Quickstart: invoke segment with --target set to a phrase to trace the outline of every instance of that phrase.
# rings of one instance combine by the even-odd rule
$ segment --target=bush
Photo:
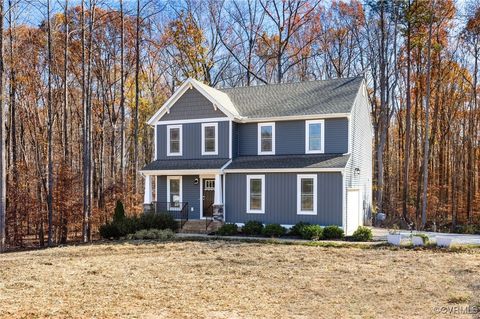
[[[324,227],[323,232],[323,237],[326,239],[340,239],[344,237],[344,231],[339,226],[335,225],[330,225],[332,226],[328,226]]]
[[[114,212],[113,221],[115,222],[124,220],[126,217],[124,208],[123,203],[119,200],[117,200],[116,205]]]
[[[238,226],[235,224],[232,223],[228,223],[223,225],[217,230],[216,234],[222,236],[229,236],[236,235],[238,232]]]
[[[263,235],[270,237],[278,237],[282,236],[286,234],[286,228],[283,227],[279,224],[268,224],[270,225],[266,225],[263,229]]]
[[[155,239],[156,240],[166,241],[172,239],[175,235],[173,231],[169,229],[160,230],[158,229],[145,229],[137,231],[133,234],[128,235],[128,239],[141,240]]]
[[[247,235],[258,235],[262,234],[262,233],[264,226],[261,222],[257,221],[249,221],[245,223],[245,224],[242,228],[242,232]]]
[[[477,230],[475,226],[473,225],[465,225],[461,226],[457,226],[455,229],[455,233],[466,234],[476,234],[477,232]]]
[[[170,214],[160,213],[144,213],[139,220],[139,226],[137,230],[142,229],[159,229],[161,230],[166,229],[170,229],[174,231],[178,228],[178,224]]]
[[[303,239],[312,240],[319,240],[323,239],[323,229],[321,226],[317,225],[307,225],[302,228],[301,232],[301,236]]]
[[[108,224],[101,225],[99,229],[100,236],[105,239],[111,239],[111,238],[115,239],[119,239],[122,235],[121,231],[117,224],[111,223],[106,223]]]
[[[118,219],[104,225],[100,226],[99,232],[102,238],[109,239],[111,238],[118,239],[127,235],[133,233],[139,229],[139,225],[137,217],[125,217],[119,220]]]
[[[352,238],[355,241],[371,241],[373,238],[372,232],[370,228],[362,226],[359,226],[355,232],[353,233]]]
[[[294,236],[302,236],[302,232],[305,226],[311,225],[308,223],[300,221],[301,222],[296,223],[291,229],[290,228],[289,235]]]

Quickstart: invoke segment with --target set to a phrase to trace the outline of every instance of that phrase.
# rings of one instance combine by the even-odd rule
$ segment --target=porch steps
[[[216,221],[208,222],[211,222],[206,230],[206,221],[204,220],[188,220],[184,225],[182,229],[178,229],[180,233],[192,233],[207,234],[215,231],[224,224],[222,223],[224,222]]]

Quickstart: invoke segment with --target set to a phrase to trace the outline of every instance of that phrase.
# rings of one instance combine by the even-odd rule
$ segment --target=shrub
[[[289,235],[294,236],[302,236],[302,232],[305,226],[311,225],[308,223],[300,221],[301,222],[296,223],[291,229],[290,228]]]
[[[222,236],[229,236],[236,235],[238,232],[238,226],[235,224],[232,223],[228,223],[223,225],[217,230],[216,234]]]
[[[307,225],[302,228],[301,232],[301,236],[303,239],[312,240],[319,240],[323,239],[323,229],[321,226],[317,225]]]
[[[455,229],[456,234],[457,233],[464,234],[475,234],[477,231],[476,227],[473,225],[465,225],[461,226],[457,226]]]
[[[108,239],[112,238],[117,239],[125,236],[128,234],[133,233],[138,230],[139,226],[137,217],[125,217],[119,220],[115,220],[110,223],[100,226],[99,232],[102,238]]]
[[[339,226],[335,225],[332,225],[324,227],[323,232],[323,237],[326,239],[340,239],[344,237],[344,231]]]
[[[117,200],[114,212],[113,221],[115,222],[124,220],[126,217],[124,208],[123,203],[119,200]]]
[[[112,239],[110,238],[118,239],[123,236],[117,224],[111,223],[106,223],[108,224],[101,225],[99,229],[100,236],[105,239]]]
[[[160,230],[158,229],[145,229],[137,231],[133,234],[128,235],[128,239],[141,240],[145,240],[152,239],[164,241],[172,239],[175,235],[173,231],[169,229]]]
[[[170,214],[160,213],[145,213],[141,215],[139,221],[139,225],[138,229],[159,229],[161,230],[166,229],[170,229],[174,231],[178,228],[178,224]]]
[[[373,238],[372,232],[370,228],[362,226],[359,226],[355,232],[353,233],[352,238],[355,241],[371,241]]]
[[[258,235],[262,234],[262,233],[264,226],[261,222],[252,220],[245,223],[245,224],[242,228],[242,232],[247,235]]]
[[[286,231],[286,228],[283,227],[279,224],[268,224],[270,225],[266,225],[263,229],[263,235],[270,237],[279,237],[285,235]]]

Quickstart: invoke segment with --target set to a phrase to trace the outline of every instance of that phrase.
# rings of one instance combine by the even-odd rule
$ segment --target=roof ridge
[[[237,89],[248,88],[266,87],[277,86],[283,86],[294,85],[310,83],[327,82],[331,82],[335,81],[346,80],[363,79],[365,75],[361,74],[360,75],[349,77],[343,77],[327,79],[313,80],[300,81],[290,82],[275,83],[271,83],[256,85],[244,86],[240,86],[221,88],[215,88],[220,91],[225,91]]]

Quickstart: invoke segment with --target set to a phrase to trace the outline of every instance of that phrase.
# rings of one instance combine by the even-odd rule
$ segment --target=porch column
[[[144,212],[149,211],[153,208],[152,205],[152,188],[151,177],[150,175],[146,175],[145,178],[145,183],[144,202]]]
[[[223,205],[223,201],[222,190],[223,190],[221,176],[220,174],[216,174],[215,177],[215,181],[214,200],[214,205],[217,206],[221,206]]]

